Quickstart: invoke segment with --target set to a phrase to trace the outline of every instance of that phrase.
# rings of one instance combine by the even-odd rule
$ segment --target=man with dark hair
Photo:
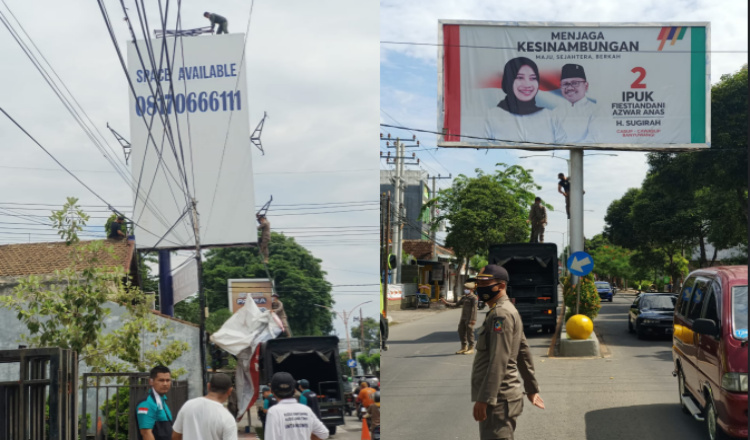
[[[119,216],[111,224],[110,222],[108,237],[106,238],[112,239],[121,240],[126,238],[127,236],[122,229],[123,222],[125,217]]]
[[[219,15],[214,13],[204,12],[204,16],[210,20],[211,24],[211,32],[214,33],[214,28],[218,23],[217,35],[222,33],[227,34],[228,32],[227,28],[228,24],[227,19]]]
[[[563,173],[559,173],[558,176],[559,181],[558,184],[558,192],[562,194],[565,198],[565,204],[566,208],[567,218],[570,219],[570,182],[568,177],[567,179]]]
[[[484,267],[476,277],[478,295],[490,308],[479,334],[476,347],[477,353],[473,363],[471,379],[471,399],[475,404],[473,410],[474,419],[479,422],[480,440],[512,439],[517,419],[523,408],[523,393],[521,387],[521,377],[528,399],[536,406],[544,410],[544,403],[539,394],[539,388],[535,378],[532,357],[523,332],[523,326],[519,313],[507,296],[506,291],[509,280],[508,272],[501,266],[492,264]]]
[[[168,367],[164,366],[157,366],[151,369],[149,383],[150,387],[149,394],[146,398],[136,406],[137,410],[137,420],[139,431],[139,439],[146,440],[172,440],[172,429],[173,417],[167,405],[167,399],[166,395],[171,388],[172,382],[171,373]]]
[[[223,405],[228,399],[233,389],[231,377],[222,373],[215,373],[211,378],[208,384],[208,392],[205,397],[199,397],[190,400],[183,405],[175,420],[173,440],[237,440],[237,425],[235,420],[229,412]]]
[[[527,222],[531,224],[531,236],[530,243],[544,243],[544,232],[547,221],[547,217],[546,208],[541,203],[541,197],[536,197],[534,203],[531,208]]]
[[[314,414],[320,419],[321,416],[319,403],[317,394],[310,389],[310,385],[308,379],[302,379],[298,381],[298,388],[301,394],[298,402],[311,408]]]
[[[296,383],[292,375],[286,372],[276,372],[271,379],[271,391],[278,400],[277,404],[268,410],[264,435],[264,440],[322,440],[328,438],[329,434],[328,428],[320,421],[309,407],[298,402],[294,398],[295,387]]]
[[[261,233],[259,240],[259,246],[260,254],[263,259],[263,264],[268,264],[269,260],[269,246],[271,238],[270,223],[264,214],[257,214],[256,218],[259,224],[257,228]]]

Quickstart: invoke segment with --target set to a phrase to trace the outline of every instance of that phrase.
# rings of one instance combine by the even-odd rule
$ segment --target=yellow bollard
[[[587,340],[593,331],[593,322],[585,315],[578,314],[570,317],[566,323],[566,332],[569,338],[569,339],[580,340]]]

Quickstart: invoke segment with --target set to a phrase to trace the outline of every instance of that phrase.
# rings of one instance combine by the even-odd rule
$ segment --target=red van
[[[689,274],[681,290],[674,312],[673,357],[675,368],[673,375],[677,377],[680,401],[683,411],[690,414],[699,421],[705,420],[710,440],[731,437],[748,439],[748,321],[747,266],[726,266],[700,269]]]

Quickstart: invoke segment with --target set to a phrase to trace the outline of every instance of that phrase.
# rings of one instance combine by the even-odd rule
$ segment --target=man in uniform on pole
[[[479,332],[476,345],[477,353],[473,363],[471,381],[471,397],[474,404],[473,413],[474,419],[479,423],[481,440],[512,439],[518,417],[523,411],[523,394],[524,390],[532,404],[544,410],[544,402],[539,394],[539,388],[534,375],[533,363],[529,347],[526,341],[520,316],[514,305],[508,298],[506,292],[509,276],[506,270],[501,266],[491,264],[484,267],[476,277],[478,297],[487,303],[490,309]]]
[[[262,232],[259,241],[260,253],[263,259],[263,263],[267,265],[269,260],[269,246],[271,238],[270,227],[270,223],[264,214],[257,214],[256,217],[259,224],[258,229]]]
[[[288,337],[292,337],[292,333],[289,327],[287,316],[282,302],[279,299],[279,295],[276,293],[272,293],[272,310],[278,317],[281,320],[284,327],[284,335]]]
[[[534,203],[531,208],[527,222],[531,224],[531,236],[530,243],[544,243],[544,232],[547,221],[547,217],[546,208],[541,203],[541,197],[536,197]]]
[[[474,326],[476,322],[478,298],[473,292],[475,284],[471,278],[464,286],[464,294],[457,302],[449,302],[442,298],[439,300],[444,304],[449,307],[453,308],[461,306],[462,311],[458,327],[458,331],[462,347],[456,354],[473,354],[475,343]]]
[[[570,182],[568,177],[567,179],[563,173],[559,173],[558,176],[559,181],[558,184],[558,192],[562,194],[565,198],[565,204],[566,208],[567,218],[570,219]]]

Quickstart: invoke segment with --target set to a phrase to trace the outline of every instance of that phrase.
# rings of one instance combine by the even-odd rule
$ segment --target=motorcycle
[[[362,406],[361,405],[359,409],[357,412],[357,417],[359,421],[362,421],[363,416],[366,414],[367,414],[367,409]]]
[[[375,427],[374,427],[371,434],[371,440],[380,440],[380,427],[379,425]]]

